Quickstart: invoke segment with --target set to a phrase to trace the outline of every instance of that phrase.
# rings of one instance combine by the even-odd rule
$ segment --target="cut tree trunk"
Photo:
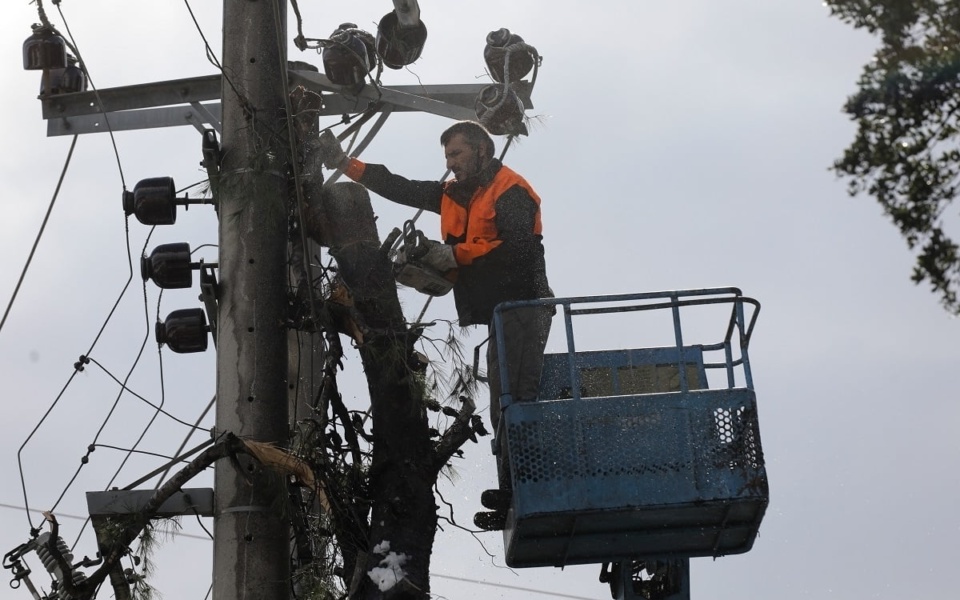
[[[350,599],[429,598],[429,566],[438,518],[433,490],[438,474],[421,387],[408,364],[413,342],[398,297],[390,260],[380,249],[381,244],[368,191],[356,183],[340,183],[323,188],[320,168],[321,159],[315,145],[315,117],[305,111],[303,119],[297,119],[303,173],[304,197],[307,203],[305,223],[308,236],[328,249],[337,262],[340,277],[352,296],[353,310],[362,322],[363,340],[358,347],[367,380],[373,419],[373,446],[368,488],[371,507],[369,537],[361,548],[357,540],[338,539],[346,564],[356,564],[354,572],[344,574],[348,579],[353,576]],[[305,98],[310,92],[294,91],[294,105],[303,107],[309,104]]]

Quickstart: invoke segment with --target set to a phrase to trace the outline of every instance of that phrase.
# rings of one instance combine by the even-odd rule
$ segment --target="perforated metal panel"
[[[562,401],[543,409],[544,420],[527,420],[508,424],[507,433],[515,480],[520,483],[533,483],[557,480],[574,480],[586,477],[632,476],[683,471],[689,469],[691,459],[685,412],[669,414],[638,402],[620,401],[594,403],[585,411],[570,410],[572,402]],[[673,435],[663,435],[668,429]]]
[[[508,565],[514,566],[557,565],[602,562],[641,556],[713,556],[747,551],[752,546],[768,497],[753,391],[733,389],[532,402],[512,405],[504,414],[515,498],[505,533]]]

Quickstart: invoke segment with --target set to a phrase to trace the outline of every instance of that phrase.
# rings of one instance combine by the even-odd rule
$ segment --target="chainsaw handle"
[[[412,221],[407,221],[404,225],[404,252],[408,260],[417,260],[423,257],[427,252],[429,248],[429,240],[420,230],[416,229]]]

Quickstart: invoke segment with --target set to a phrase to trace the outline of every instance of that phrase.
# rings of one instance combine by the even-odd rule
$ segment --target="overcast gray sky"
[[[503,26],[519,33],[545,56],[534,97],[532,134],[510,150],[505,162],[526,177],[541,195],[549,277],[557,295],[570,296],[735,285],[764,304],[751,349],[772,500],[754,549],[746,555],[692,561],[692,589],[695,598],[954,598],[960,553],[958,407],[958,322],[943,311],[932,294],[908,281],[913,257],[871,198],[850,199],[828,168],[850,140],[854,129],[840,111],[876,41],[832,19],[820,2],[795,0],[680,0],[669,2],[543,0],[421,1],[429,36],[422,58],[408,71],[384,73],[384,85],[487,82],[481,57],[485,34]],[[78,356],[87,352],[129,276],[119,171],[108,136],[81,136],[48,228],[0,339],[0,481],[0,549],[4,554],[29,538],[17,453],[68,381]],[[129,484],[158,463],[155,458],[135,458],[111,481],[126,454],[100,446],[69,487],[89,443],[129,449],[146,426],[153,411],[126,394],[101,432],[119,388],[93,363],[76,376],[20,455],[31,509],[56,507],[68,542],[78,539],[86,491]],[[21,70],[21,44],[38,18],[26,0],[3,7],[0,87],[4,117],[3,218],[0,222],[0,299],[10,298],[55,186],[71,140],[47,137],[37,99],[39,74]],[[103,88],[215,73],[183,2],[64,1],[60,4],[96,84]],[[132,388],[187,422],[196,419],[214,392],[213,355],[163,355],[163,387],[151,328],[158,308],[156,288],[148,287],[148,316],[135,263],[134,281],[91,355],[122,381],[148,336],[144,357],[129,381]],[[433,558],[433,592],[448,599],[537,598],[512,586],[588,598],[609,597],[594,568],[505,570],[499,535],[479,535],[492,559],[470,534],[449,527],[439,535]],[[200,180],[200,137],[193,128],[119,133],[116,140],[126,186],[146,177],[172,175],[180,187]],[[437,178],[444,170],[438,134],[449,124],[440,117],[393,115],[364,157],[416,179]],[[198,524],[185,519],[183,533],[158,548],[153,583],[167,598],[203,599],[210,582],[211,544]],[[321,39],[346,20],[372,31],[390,1],[338,2],[302,2],[305,35]],[[487,443],[469,447],[455,484],[442,487],[460,520],[467,524],[494,477]],[[165,242],[216,243],[213,211],[201,208],[180,213],[177,225],[156,230],[148,247]],[[169,454],[179,445],[187,429],[161,415],[145,437],[140,449]],[[194,1],[200,25],[219,56],[221,3]],[[357,407],[366,400],[358,359],[348,360],[343,392]],[[374,198],[382,236],[411,213]],[[159,313],[196,305],[197,289],[165,293]],[[136,261],[148,229],[131,220],[129,241]],[[448,299],[431,306],[429,318],[453,318]],[[29,592],[0,585],[0,599],[29,599]],[[290,58],[321,65],[320,56],[291,48]],[[85,531],[76,554],[94,554],[92,535]],[[419,311],[421,299],[409,295],[408,312]],[[46,6],[53,23],[63,25],[54,6]],[[44,581],[39,562],[34,559],[35,581]]]

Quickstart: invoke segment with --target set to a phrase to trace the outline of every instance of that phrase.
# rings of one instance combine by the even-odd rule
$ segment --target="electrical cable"
[[[55,4],[68,35],[69,39],[68,43],[71,49],[75,52],[78,63],[85,75],[88,83],[97,100],[97,104],[105,123],[111,142],[114,153],[123,190],[127,189],[122,165],[113,130],[107,113],[104,108],[98,88],[96,87],[84,61],[61,8],[59,0],[55,0]],[[44,23],[59,35],[59,32],[47,22]],[[38,8],[41,0],[37,0]]]
[[[191,18],[204,44],[206,53],[208,60],[212,64],[222,72],[222,67],[215,53],[211,47],[196,17],[189,0],[183,0]]]
[[[98,367],[125,391],[149,406],[155,409],[175,422],[193,430],[198,430],[207,431],[193,424],[182,420],[168,412],[164,411],[162,408],[148,400],[128,387],[124,386],[122,382],[97,360],[89,357],[90,362]]]
[[[431,573],[431,576],[445,579],[505,589],[509,589],[532,593],[548,595],[558,598],[563,598],[575,600],[594,600],[593,598],[566,594],[562,593],[517,586],[506,584],[502,584],[453,576]]]
[[[201,429],[199,425],[214,405],[216,401],[216,395],[214,395],[194,424],[193,428],[190,430],[185,438],[174,454],[175,456],[179,456],[194,433]],[[172,467],[171,464],[160,476],[156,485],[155,488],[159,488]]]
[[[103,423],[97,433],[93,441],[88,447],[88,453],[83,458],[87,458],[97,445],[97,441],[121,400],[129,380],[140,361],[149,339],[151,322],[150,322],[148,298],[145,280],[142,284],[144,302],[145,334],[138,353],[121,385],[121,390]],[[128,452],[105,487],[107,490],[111,487],[133,454],[137,449],[160,414],[165,403],[165,388],[163,380],[162,355],[158,344],[158,354],[160,354],[160,388],[161,398],[156,410],[131,448]],[[54,510],[73,483],[79,471],[87,462],[82,460],[77,472],[51,510]],[[146,238],[141,255],[145,254],[148,245],[156,226],[153,226]],[[83,524],[73,545],[74,546],[79,542],[87,523]],[[162,292],[157,304],[158,316]]]
[[[290,4],[296,16],[298,35],[294,40],[294,44],[300,51],[304,51],[307,47],[302,29],[303,21],[299,8],[297,0],[290,0]]]
[[[74,366],[74,371],[40,420],[18,449],[17,457],[26,514],[28,522],[33,530],[33,524],[31,519],[22,458],[23,451],[58,403],[78,372],[82,370],[86,360],[86,356],[90,354],[102,335],[124,296],[133,278],[132,255],[130,250],[129,219],[125,219],[125,227],[126,247],[128,260],[129,276],[119,296],[113,305],[85,355],[81,355],[80,359]],[[123,190],[126,191],[125,178],[119,153],[113,131],[101,100],[99,92],[95,85],[72,35],[68,24],[58,2],[55,2],[67,32],[69,40],[64,41],[75,54],[79,64],[96,98],[109,133]],[[49,21],[42,6],[42,0],[36,0],[41,21],[45,26],[59,35],[58,31]],[[76,478],[76,473],[70,483]]]
[[[115,450],[129,453],[133,453],[156,457],[157,458],[161,458],[167,460],[172,460],[172,457],[157,453],[140,450],[133,448],[130,449],[106,444],[94,444],[95,447]]]
[[[309,337],[311,345],[308,355],[313,357],[315,343],[319,338],[320,346],[319,351],[321,355],[327,353],[326,340],[321,336],[317,337],[314,333],[319,325],[319,315],[312,281],[315,279],[312,263],[309,259],[309,242],[306,230],[304,210],[306,203],[297,149],[298,148],[297,131],[296,127],[288,127],[289,156],[293,174],[300,239],[302,264],[300,266],[306,278],[307,283],[307,293],[311,320],[310,327],[311,333]],[[286,61],[282,61],[280,67],[282,93],[284,100],[284,107],[289,120],[293,121],[293,110],[290,95]],[[278,53],[281,59],[286,56],[281,14],[279,4],[274,2],[275,30]],[[299,397],[300,369],[303,353],[303,338],[298,330],[296,337],[298,348],[295,398]],[[294,422],[296,422],[296,413],[299,403],[294,402]],[[311,370],[311,386],[316,385],[312,379],[313,370]],[[295,8],[299,21],[299,9]]]
[[[74,364],[74,370],[49,407],[40,420],[18,449],[17,458],[22,490],[24,495],[24,503],[27,510],[27,518],[32,529],[33,525],[30,515],[22,458],[23,450],[46,420],[52,411],[56,407],[78,372],[82,371],[89,355],[96,346],[124,297],[133,279],[132,255],[130,244],[129,217],[125,217],[125,233],[128,264],[128,277],[117,299],[114,303],[86,353],[80,356],[80,360]]]
[[[289,150],[289,161],[292,167],[294,179],[298,217],[300,224],[300,240],[303,250],[303,269],[308,281],[313,281],[312,265],[308,258],[307,248],[309,247],[303,210],[305,201],[297,151],[296,128],[291,126],[287,128],[287,135]],[[275,29],[278,54],[281,58],[280,70],[282,87],[281,93],[284,99],[284,107],[286,111],[288,122],[292,120],[293,116],[292,104],[290,99],[286,60],[285,43],[283,36],[282,16],[278,2],[273,2],[275,22]],[[318,325],[318,314],[312,285],[308,285],[307,290],[313,329]]]
[[[87,453],[81,459],[80,465],[74,473],[67,484],[59,497],[50,510],[54,511],[72,486],[83,467],[89,462],[89,455],[93,450],[100,436],[113,414],[123,394],[123,388],[121,390],[95,436],[93,441],[88,447]],[[129,216],[125,220],[126,239],[127,243],[128,267],[129,273],[127,282],[120,297],[115,304],[108,317],[107,322],[109,321],[120,302],[133,279],[133,268],[132,253],[130,248],[129,229]],[[149,325],[148,331],[145,335],[139,351],[134,361],[123,382],[122,387],[125,388],[126,384],[140,360],[149,335]],[[144,245],[144,251],[155,228],[153,227],[147,236]],[[76,364],[80,364],[89,360],[86,355]],[[106,326],[106,321],[97,337],[98,340]],[[54,404],[62,397],[59,394]],[[48,413],[44,415],[44,420],[49,413],[48,409]],[[75,370],[80,370],[78,369],[75,364]],[[21,471],[21,480],[23,478]],[[70,379],[72,382],[73,375]],[[23,446],[20,447],[22,452]],[[89,355],[90,351],[86,353]],[[33,433],[30,434],[32,438]],[[19,452],[18,459],[19,461]]]
[[[194,506],[193,511],[196,517],[198,523],[203,530],[211,541],[213,540],[213,535],[207,528],[202,521],[201,516]]]
[[[209,540],[209,537],[175,531],[172,531],[168,533],[172,536],[179,536],[203,540]],[[61,513],[57,513],[56,516],[59,519],[69,519],[83,521],[88,521],[89,517],[77,515]],[[20,511],[26,509],[22,506],[5,503],[0,503],[0,508],[5,508]],[[33,509],[28,509],[32,512],[43,513],[44,511]]]
[[[162,472],[166,472],[175,464],[187,462],[187,459],[202,451],[210,445],[216,443],[212,435],[209,439],[196,446],[187,452],[182,454],[178,453],[168,460],[161,466],[122,488],[124,490],[131,490],[135,489],[143,483],[151,479]],[[158,485],[155,489],[160,488]]]
[[[113,415],[127,387],[127,383],[140,361],[149,339],[150,327],[149,315],[146,304],[147,300],[146,286],[143,282],[143,288],[145,308],[146,330],[139,350],[121,385],[121,389],[89,447],[95,447],[106,426]],[[74,481],[70,483],[50,510],[55,510],[57,506]],[[144,253],[155,228],[153,226],[147,236],[144,245]],[[136,448],[146,431],[146,429],[133,447]],[[159,406],[163,407],[163,390],[161,387],[161,401]],[[156,418],[157,412],[148,424],[147,430]],[[115,474],[106,487],[109,488],[116,476]],[[126,464],[126,458],[121,465],[120,470]],[[81,461],[81,469],[87,462]],[[132,279],[132,257],[130,266]],[[91,451],[88,448],[87,459]]]
[[[4,312],[2,319],[0,319],[0,332],[1,332],[20,289],[22,283],[30,266],[36,250],[44,231],[59,194],[64,178],[69,167],[78,136],[74,135],[66,159],[52,197],[44,217],[37,235],[10,299]]]
[[[231,88],[239,100],[244,109],[247,114],[253,115],[253,110],[245,96],[243,96],[226,73],[209,43],[196,17],[189,0],[183,0],[192,20],[204,44],[207,58],[210,63],[220,71],[221,75]]]

